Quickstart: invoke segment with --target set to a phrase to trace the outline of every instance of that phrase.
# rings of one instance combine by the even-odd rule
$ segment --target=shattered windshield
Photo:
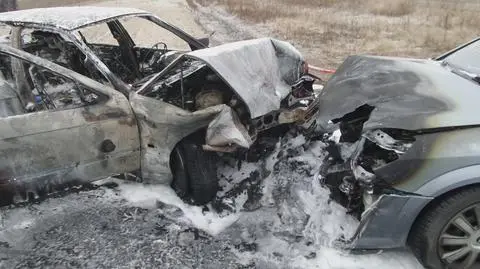
[[[455,69],[465,75],[471,78],[476,79],[480,76],[480,41],[476,41],[459,50],[448,56],[443,60],[442,64],[448,66],[453,69]]]

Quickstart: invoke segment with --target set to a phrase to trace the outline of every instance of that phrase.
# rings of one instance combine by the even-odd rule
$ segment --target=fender
[[[480,184],[480,165],[473,165],[450,171],[428,182],[422,186],[414,193],[418,195],[418,199],[410,198],[404,205],[399,214],[404,217],[401,218],[401,223],[396,223],[399,246],[406,246],[409,233],[412,227],[422,211],[433,199],[449,192],[450,191],[463,187],[475,184]]]
[[[444,174],[428,182],[419,188],[415,193],[419,195],[426,196],[437,197],[450,191],[462,187],[478,183],[480,183],[480,165],[473,165],[451,171]]]

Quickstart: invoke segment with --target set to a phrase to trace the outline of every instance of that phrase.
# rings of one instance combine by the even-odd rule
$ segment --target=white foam
[[[202,207],[188,205],[182,201],[170,187],[163,185],[145,185],[138,183],[122,183],[118,188],[122,197],[136,206],[147,208],[152,208],[156,207],[158,201],[170,205],[174,206],[182,210],[186,219],[195,227],[212,235],[217,235],[235,222],[239,217],[235,214],[221,216],[216,213],[211,211],[203,212]]]

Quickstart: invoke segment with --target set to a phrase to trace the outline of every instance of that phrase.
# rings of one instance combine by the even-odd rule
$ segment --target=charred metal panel
[[[428,60],[419,60],[366,56],[350,56],[341,66],[329,81],[321,93],[320,100],[319,123],[327,129],[327,122],[347,114],[364,105],[368,105],[374,107],[369,119],[364,123],[364,130],[383,128],[392,128],[412,130],[458,126],[463,126],[480,124],[480,118],[476,116],[478,109],[478,101],[480,97],[480,85],[459,76],[442,67],[439,63]]]
[[[135,117],[127,99],[120,93],[56,65],[32,56],[9,48],[3,48],[9,53],[16,54],[25,59],[43,66],[48,69],[61,74],[82,84],[93,91],[109,96],[105,102],[78,108],[52,111],[44,111],[25,114],[21,113],[11,116],[0,118],[0,183],[3,188],[11,188],[16,189],[17,193],[16,199],[25,199],[25,193],[30,193],[34,196],[38,193],[47,193],[54,188],[85,182],[112,175],[135,170],[140,167],[140,141]],[[107,149],[101,145],[106,141],[110,141],[116,147]]]
[[[304,60],[302,55],[293,46],[286,42],[267,38],[258,39],[236,42],[215,47],[198,50],[186,54],[201,60],[208,64],[243,100],[249,109],[252,118],[258,117],[280,108],[280,103],[291,91],[291,85],[300,79]]]
[[[139,141],[138,130],[131,111],[126,100],[122,104],[116,99],[104,105],[93,105],[89,107],[59,111],[47,111],[8,117],[0,119],[1,124],[0,141],[0,170],[3,177],[1,181],[10,181],[16,185],[28,187],[30,192],[48,188],[50,184],[57,185],[67,184],[72,181],[87,182],[103,177],[134,170],[139,168]],[[116,147],[114,151],[108,152],[102,151],[101,145],[104,140],[111,140]]]
[[[480,164],[480,144],[478,139],[480,136],[480,128],[471,128],[428,134],[418,136],[410,149],[397,160],[386,165],[375,171],[377,175],[392,183],[395,188],[401,190],[409,192],[415,192],[423,185],[450,171],[469,166]]]
[[[148,15],[149,13],[138,9],[130,8],[119,8],[99,7],[78,6],[74,7],[62,7],[42,8],[21,10],[12,12],[2,13],[0,15],[0,22],[5,24],[18,25],[32,24],[52,26],[67,30],[72,30],[97,22],[111,19],[122,16],[135,15]]]
[[[185,137],[200,129],[207,127],[212,120],[222,111],[232,109],[226,105],[219,105],[193,112],[187,111],[162,101],[140,95],[136,93],[132,92],[130,96],[131,105],[137,117],[141,135],[142,153],[142,174],[144,179],[163,182],[171,180],[171,171],[169,166],[170,154],[177,143]]]

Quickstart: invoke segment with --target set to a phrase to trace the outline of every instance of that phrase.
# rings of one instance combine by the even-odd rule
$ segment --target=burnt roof
[[[45,8],[29,9],[3,13],[0,13],[0,23],[12,25],[19,25],[30,24],[47,26],[52,27],[59,28],[70,31],[98,22],[105,21],[119,17],[135,15],[152,15],[149,13],[139,9],[130,8],[108,7],[84,6],[78,6],[74,7],[59,7]]]

